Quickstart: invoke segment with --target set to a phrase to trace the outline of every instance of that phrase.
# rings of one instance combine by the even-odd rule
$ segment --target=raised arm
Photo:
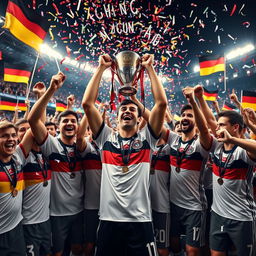
[[[99,86],[103,73],[107,68],[111,66],[112,62],[112,61],[109,55],[104,55],[99,57],[99,64],[85,91],[82,102],[82,105],[86,114],[91,129],[93,134],[97,135],[103,121],[102,117],[95,105],[95,102],[97,98]]]
[[[214,135],[216,135],[217,121],[215,117],[214,116],[212,111],[203,97],[203,87],[200,85],[199,85],[194,88],[194,91],[196,97],[197,97],[200,107],[201,110],[206,120],[209,127]]]
[[[162,85],[153,67],[154,59],[153,55],[147,54],[145,54],[142,58],[142,66],[145,67],[148,73],[151,83],[151,88],[155,103],[154,107],[151,111],[149,118],[149,123],[153,131],[156,136],[159,136],[161,132],[163,126],[164,120],[167,104],[167,99]]]
[[[245,108],[244,110],[243,108],[242,115],[245,123],[251,131],[255,134],[256,134],[256,115],[253,109],[249,108]]]
[[[85,137],[86,136],[86,132],[88,127],[88,120],[85,114],[84,114],[81,121],[79,125],[79,129],[78,129],[76,145],[79,152],[83,152],[85,149],[87,145]]]
[[[234,89],[232,89],[232,93],[229,95],[230,99],[237,107],[240,111],[242,114],[243,109],[241,103],[239,101]]]
[[[191,105],[194,113],[194,116],[197,127],[199,131],[199,136],[201,145],[207,150],[209,150],[211,146],[212,142],[211,136],[209,131],[208,128],[206,120],[204,116],[196,102],[194,96],[194,90],[198,89],[196,88],[198,87],[191,88],[193,87],[187,87],[183,89],[183,93],[186,98]]]
[[[51,98],[55,92],[57,90],[62,86],[65,80],[65,75],[61,72],[59,72],[59,73],[53,76],[51,80],[50,85],[44,94],[34,105],[31,110],[29,114],[28,120],[33,133],[37,143],[42,144],[47,134],[47,129],[44,124],[44,123],[41,118],[44,113],[48,103]]]
[[[234,144],[241,147],[246,150],[248,154],[251,159],[256,159],[256,141],[239,138],[231,136],[227,130],[226,129],[222,129],[218,131],[217,130],[218,141],[226,143]]]

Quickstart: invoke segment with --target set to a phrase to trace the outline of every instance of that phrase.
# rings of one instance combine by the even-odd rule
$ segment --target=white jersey
[[[149,126],[138,132],[131,144],[132,138],[121,138],[119,134],[103,123],[95,141],[101,151],[102,169],[101,198],[100,196],[100,219],[108,221],[133,222],[147,222],[152,220],[151,213],[151,209],[149,193],[149,181],[150,163],[152,151],[151,149],[156,145],[157,139],[153,136]],[[131,152],[129,162],[125,165],[122,158],[121,149],[121,144],[124,151],[130,148]],[[122,167],[128,166],[128,170]]]
[[[181,137],[173,132],[171,131],[168,139],[168,143],[170,146],[170,163],[171,167],[170,184],[170,201],[174,204],[178,206],[186,209],[199,211],[207,209],[207,202],[204,189],[203,182],[204,177],[203,177],[205,165],[209,154],[209,152],[204,149],[200,143],[199,138],[184,142],[182,141]],[[177,150],[179,150],[180,154],[185,150],[187,146],[188,146],[187,151],[182,160],[180,164],[177,170],[177,162],[178,154]],[[187,145],[192,142],[193,143],[189,146]]]
[[[99,209],[100,203],[100,192],[101,180],[102,166],[101,161],[100,152],[96,145],[95,146],[93,142],[92,144],[93,150],[84,157],[83,160],[82,165],[85,172],[85,186],[84,205],[84,209]],[[89,141],[86,143],[90,143]]]
[[[165,213],[170,213],[169,191],[170,169],[170,150],[169,145],[166,144],[161,147],[157,146],[153,154],[151,164],[150,186],[151,204],[153,210],[158,212]]]
[[[12,193],[13,189],[11,183],[8,178],[3,168],[0,166],[0,234],[7,232],[15,228],[19,224],[23,217],[21,213],[22,205],[22,194],[24,187],[24,182],[23,178],[22,167],[25,162],[25,156],[22,150],[22,146],[21,144],[17,147],[12,159],[16,163],[12,166],[16,169],[17,175],[17,183],[16,188],[18,192],[17,196],[13,197]],[[8,170],[11,175],[14,173],[13,171],[11,162],[7,163],[1,163],[1,166]]]
[[[29,155],[23,168],[24,179],[25,183],[25,189],[23,193],[23,202],[22,213],[23,217],[22,224],[35,224],[44,222],[49,219],[50,192],[51,184],[51,173],[49,169],[47,164],[44,164],[44,160],[41,152],[36,152],[32,150]],[[43,173],[36,159],[35,154],[37,155],[38,159],[41,163],[41,166],[45,165],[46,171],[45,169]],[[47,186],[42,185],[47,181]]]
[[[231,219],[241,221],[249,221],[256,220],[256,208],[253,196],[253,170],[255,165],[254,161],[250,159],[246,151],[242,147],[237,147],[231,155],[231,151],[226,151],[222,149],[224,143],[220,143],[214,140],[213,169],[213,199],[212,210],[220,216]],[[220,177],[220,170],[219,166],[222,161],[222,168],[225,161],[228,162],[223,175],[222,175],[223,184],[221,185],[217,182]],[[222,154],[222,159],[220,162],[220,157]]]
[[[62,145],[58,138],[54,137],[50,135],[47,135],[45,142],[40,146],[43,154],[48,158],[50,166],[52,172],[51,179],[51,187],[50,210],[50,216],[65,216],[74,215],[82,211],[83,211],[83,196],[84,192],[83,177],[83,173],[81,163],[81,159],[77,155],[75,150],[75,146],[65,145],[67,151],[66,155],[65,149]],[[90,151],[90,146],[87,145],[85,152]],[[72,161],[73,169],[72,171],[70,163]]]

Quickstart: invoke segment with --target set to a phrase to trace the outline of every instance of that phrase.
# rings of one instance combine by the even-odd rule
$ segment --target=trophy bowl
[[[119,53],[118,53],[115,58],[115,63],[116,73],[118,77],[121,87],[119,90],[119,93],[124,96],[130,96],[136,94],[137,90],[135,87],[136,84],[138,79],[138,75],[137,75],[141,67],[140,62],[140,56],[136,53],[132,51],[123,51]]]

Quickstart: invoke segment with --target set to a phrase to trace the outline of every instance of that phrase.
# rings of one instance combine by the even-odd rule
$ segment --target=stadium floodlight
[[[40,52],[49,56],[49,57],[53,57],[57,59],[63,59],[63,56],[58,52],[54,50],[46,44],[42,44],[40,47]]]
[[[3,23],[4,21],[0,16],[0,23]]]
[[[227,60],[230,60],[243,55],[252,51],[256,48],[255,47],[253,44],[249,44],[243,47],[239,47],[232,51],[227,54],[226,57]]]
[[[195,68],[193,69],[195,73],[199,72],[200,71],[200,67],[201,66],[197,65],[193,67]]]
[[[233,78],[237,78],[238,77],[238,73],[233,73]]]

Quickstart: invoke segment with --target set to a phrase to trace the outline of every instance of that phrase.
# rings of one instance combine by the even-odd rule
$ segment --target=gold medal
[[[12,191],[12,196],[15,197],[18,195],[18,189],[14,188]]]
[[[175,169],[177,173],[180,173],[180,167],[177,166]]]
[[[217,179],[217,181],[219,185],[223,185],[224,182],[222,178],[221,177]]]
[[[123,166],[122,168],[122,172],[125,173],[127,173],[129,170],[128,166]]]

